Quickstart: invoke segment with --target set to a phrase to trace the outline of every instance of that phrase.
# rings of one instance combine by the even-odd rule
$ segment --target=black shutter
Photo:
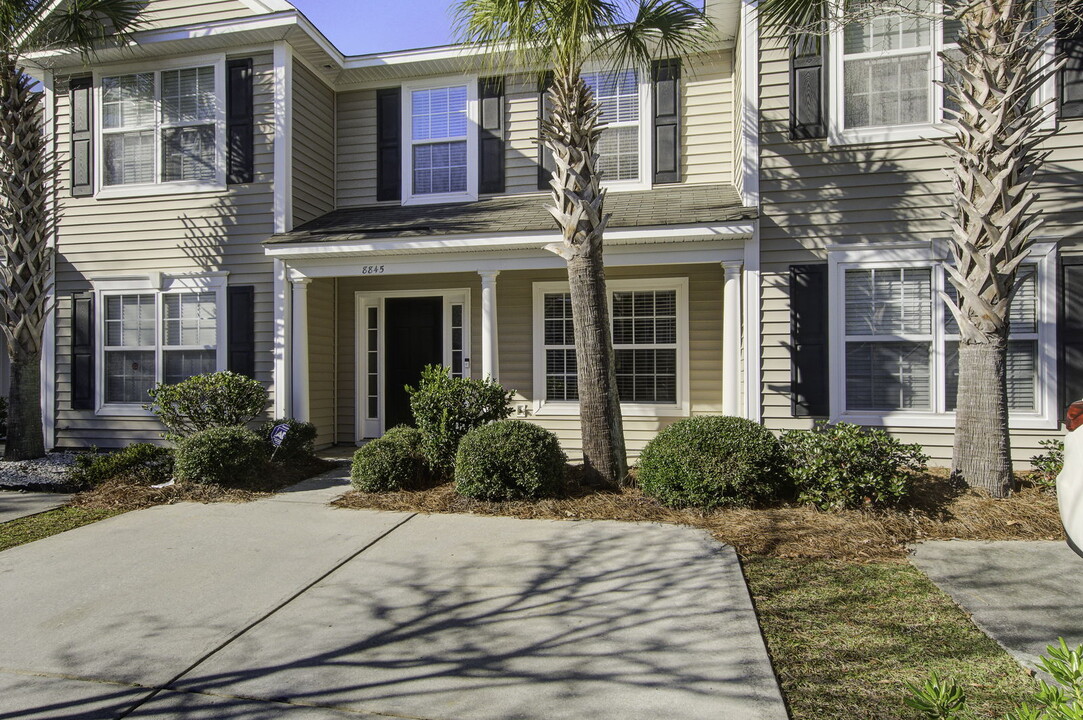
[[[1061,393],[1062,409],[1066,409],[1068,405],[1083,398],[1083,257],[1063,258],[1062,264],[1060,325],[1059,332]]]
[[[480,121],[479,126],[479,193],[503,193],[505,189],[504,78],[489,78],[479,80]]]
[[[69,83],[70,111],[71,115],[70,130],[70,151],[71,155],[70,178],[70,192],[73,197],[90,196],[94,191],[94,163],[92,77],[71,78]]]
[[[548,96],[548,91],[553,82],[553,73],[546,73],[539,83],[538,92],[538,104],[539,112],[538,129],[538,190],[549,190],[552,173],[556,167],[551,151],[547,148],[541,140],[541,126],[543,119],[547,118],[551,110],[551,106]]]
[[[231,184],[250,183],[254,178],[254,138],[253,61],[246,58],[227,61],[227,124],[227,182]]]
[[[1071,36],[1058,38],[1058,48],[1066,63],[1058,73],[1059,103],[1059,116],[1063,118],[1083,117],[1083,31],[1078,31]]]
[[[826,263],[790,266],[791,352],[791,392],[792,412],[795,417],[810,416],[821,417],[829,415],[828,328],[828,276]]]
[[[672,183],[680,181],[680,107],[679,92],[681,67],[678,59],[655,61],[652,65],[654,130],[654,183]]]
[[[253,378],[255,374],[254,311],[254,286],[227,286],[227,369]]]
[[[93,410],[95,393],[94,388],[95,377],[94,370],[94,296],[92,292],[72,293],[71,372],[71,408],[79,410]]]
[[[792,140],[826,138],[826,129],[824,103],[826,96],[825,90],[824,59],[826,39],[818,35],[798,35],[791,38],[790,81],[790,136]]]
[[[401,200],[401,88],[396,88],[377,90],[377,200]]]

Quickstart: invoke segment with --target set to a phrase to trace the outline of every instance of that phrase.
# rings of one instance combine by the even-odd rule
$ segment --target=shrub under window
[[[268,455],[265,443],[259,435],[243,427],[237,426],[207,428],[181,440],[176,449],[175,473],[178,481],[213,484],[225,487],[250,488],[265,474]]]
[[[421,433],[415,428],[400,426],[387,431],[384,435],[365,444],[354,453],[351,471],[351,482],[355,489],[366,492],[383,492],[418,488],[425,482],[427,473],[424,459],[421,453]]]
[[[671,507],[697,507],[708,509],[724,506],[748,505],[777,497],[782,487],[781,456],[778,442],[772,433],[757,423],[738,417],[706,416],[681,420],[661,431],[645,448],[638,463],[638,482],[644,493]]]
[[[317,429],[314,424],[292,418],[280,418],[263,423],[260,427],[259,434],[264,440],[267,445],[268,452],[275,462],[304,461],[310,458],[315,454],[315,440],[317,436]],[[280,445],[276,449],[272,444],[271,435],[275,427],[282,424],[287,425],[288,430]]]
[[[477,499],[494,501],[537,498],[552,495],[562,487],[567,459],[553,433],[535,424],[520,420],[505,420],[471,430],[461,441],[455,461],[455,486],[460,494]]]
[[[799,501],[822,509],[851,508],[867,505],[880,506],[896,505],[909,494],[911,482],[910,471],[923,471],[928,459],[918,444],[903,444],[882,430],[865,428],[846,423],[831,425],[820,423],[814,429],[789,431],[783,434],[782,443],[789,465],[789,472],[797,487]]]
[[[269,402],[269,394],[265,387],[257,381],[240,374],[227,371],[222,371],[194,376],[172,385],[161,383],[149,391],[151,402],[144,407],[154,412],[170,432],[170,437],[179,438],[213,427],[238,426],[246,425],[265,410]]]

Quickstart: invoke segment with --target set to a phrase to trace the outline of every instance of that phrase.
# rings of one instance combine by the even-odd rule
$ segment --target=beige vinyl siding
[[[336,125],[337,147],[336,171],[337,207],[350,207],[376,203],[376,90],[364,90],[338,93],[336,105]]]
[[[293,105],[292,149],[293,177],[293,219],[296,226],[334,210],[335,198],[335,93],[301,63],[294,60],[292,93]]]
[[[761,139],[763,352],[762,400],[765,423],[774,430],[809,426],[811,421],[792,417],[790,404],[789,265],[827,261],[826,245],[928,240],[948,236],[948,227],[939,214],[948,209],[950,187],[943,170],[948,166],[942,151],[925,141],[831,147],[823,140],[792,142],[788,139],[788,61],[784,51],[766,40],[760,66]],[[1083,220],[1083,207],[1078,190],[1083,164],[1077,149],[1083,141],[1083,121],[1069,121],[1061,134],[1047,143],[1054,151],[1039,182],[1041,205],[1050,221],[1038,236],[1061,239],[1061,254],[1083,252],[1079,229]],[[952,428],[890,427],[891,433],[908,442],[921,442],[937,464],[950,463],[953,438]],[[1022,467],[1038,448],[1038,441],[1059,434],[1053,430],[1015,430],[1013,434],[1013,457]]]
[[[733,51],[722,53],[694,56],[685,60],[682,69],[682,180],[688,183],[733,182],[733,151],[726,139],[731,136],[734,118],[733,107]]]
[[[112,417],[71,409],[70,349],[71,345],[71,293],[91,290],[91,279],[166,273],[195,273],[228,271],[228,284],[255,286],[256,374],[272,390],[272,337],[273,323],[272,262],[265,256],[261,244],[272,232],[273,118],[272,55],[265,53],[254,56],[255,84],[255,182],[229,186],[225,192],[169,195],[105,200],[68,197],[68,172],[61,173],[59,184],[62,218],[58,234],[56,349],[56,441],[58,447],[114,447],[136,440],[157,440],[162,429],[152,417]],[[60,160],[66,166],[69,153],[68,134],[69,104],[65,77],[58,77],[56,107]]]
[[[743,108],[745,93],[749,91],[756,92],[757,88],[745,88],[743,84],[743,70],[745,47],[747,40],[743,32],[738,37],[736,47],[733,54],[734,65],[732,74],[733,86],[731,105],[732,120],[730,126],[730,134],[733,151],[732,168],[733,183],[742,197],[745,191],[744,180],[744,174],[741,170],[745,160],[745,145],[743,135],[743,125],[744,119]]]
[[[142,14],[147,27],[156,29],[186,25],[193,25],[232,20],[257,15],[247,5],[239,0],[151,0]]]
[[[309,284],[307,299],[308,303],[310,402],[310,421],[316,426],[318,433],[316,443],[318,447],[334,444],[335,434],[336,385],[335,381],[336,349],[335,316],[336,310],[335,299],[336,279],[316,279]]]
[[[634,268],[615,268],[607,271],[607,278],[616,279],[688,277],[689,332],[688,345],[691,412],[695,414],[721,413],[721,290],[723,274],[720,265],[690,265],[654,269]],[[372,278],[340,278],[338,298],[338,440],[349,444],[356,440],[355,425],[356,340],[355,295],[356,291],[471,289],[471,332],[472,374],[480,377],[480,279],[475,274],[447,274]],[[566,280],[566,272],[556,271],[504,271],[497,279],[497,298],[500,380],[505,387],[517,391],[512,405],[532,408],[535,397],[533,385],[533,283]],[[657,431],[679,418],[649,418],[625,416],[625,428],[630,453],[636,456]],[[557,433],[569,455],[576,456],[581,452],[578,416],[541,415],[530,419]]]
[[[733,182],[733,148],[730,139],[733,135],[733,51],[696,55],[685,61],[682,72],[682,180],[687,183]],[[338,93],[336,116],[338,145],[337,168],[337,207],[367,206],[376,202],[376,90],[361,90]],[[505,80],[505,194],[539,193],[537,180],[539,96],[536,77],[529,75],[512,75]],[[641,122],[651,123],[650,110],[646,108]]]

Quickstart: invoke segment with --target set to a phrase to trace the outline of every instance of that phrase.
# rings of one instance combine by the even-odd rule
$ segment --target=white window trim
[[[621,403],[622,414],[626,417],[687,417],[690,413],[690,387],[688,277],[668,277],[653,279],[614,280],[607,281],[610,323],[612,323],[612,297],[614,292],[636,290],[676,290],[677,312],[677,402],[672,404],[634,403]],[[579,402],[545,401],[544,295],[548,293],[569,292],[568,282],[552,282],[537,282],[533,284],[533,414],[543,416],[577,416],[580,408]]]
[[[216,368],[220,371],[226,369],[228,356],[226,299],[227,271],[197,275],[154,275],[120,278],[104,278],[92,281],[95,303],[95,406],[97,415],[110,416],[153,416],[152,412],[143,408],[141,403],[106,403],[105,395],[105,298],[118,295],[155,294],[155,382],[161,382],[163,374],[162,311],[162,295],[195,292],[215,292],[217,311],[216,344]]]
[[[385,393],[384,383],[386,376],[386,326],[385,305],[388,298],[431,297],[441,297],[443,301],[442,321],[443,365],[450,368],[452,360],[451,319],[453,305],[463,304],[463,377],[474,377],[470,360],[472,352],[471,318],[471,291],[467,287],[450,289],[355,292],[355,409],[356,442],[359,444],[368,438],[381,437],[386,430]],[[368,361],[367,338],[367,309],[377,307],[378,326],[377,331],[377,418],[367,418],[368,399],[367,378],[370,370]]]
[[[828,117],[828,144],[832,146],[885,143],[918,140],[933,140],[951,135],[953,131],[944,121],[943,87],[936,83],[944,77],[944,63],[939,54],[946,49],[955,47],[955,43],[943,43],[942,20],[931,20],[931,58],[929,78],[930,96],[930,116],[926,122],[893,126],[876,126],[860,128],[845,128],[844,65],[844,24],[836,23],[829,36],[829,80],[827,84],[830,94]],[[1039,89],[1034,102],[1041,103],[1056,96],[1056,77],[1050,77]],[[1052,62],[1055,57],[1055,34],[1052,28],[1047,28],[1050,38],[1045,44],[1045,62]],[[1050,107],[1041,129],[1051,130],[1056,127],[1056,107]],[[901,49],[879,53],[861,53],[870,57],[915,54],[912,49]],[[942,4],[934,3],[933,14],[942,12]],[[840,3],[835,9],[840,15],[844,11]]]
[[[640,68],[634,68],[637,74],[639,113],[638,127],[639,153],[639,178],[635,180],[613,181],[603,180],[602,187],[617,192],[650,190],[653,186],[653,147],[654,119],[652,110],[653,104],[653,86],[649,73]],[[600,63],[589,63],[583,68],[584,73],[620,72],[620,69],[614,69]]]
[[[478,197],[479,169],[478,128],[479,113],[478,90],[478,78],[474,75],[456,75],[406,82],[401,85],[401,184],[403,205],[434,204],[477,201]],[[467,89],[467,129],[466,133],[467,155],[467,190],[461,193],[415,194],[413,190],[413,180],[412,93],[418,90],[463,86]]]
[[[96,199],[107,199],[195,193],[222,192],[226,191],[226,95],[225,54],[214,54],[205,56],[177,58],[150,63],[118,65],[95,69],[94,74],[94,150]],[[150,72],[155,75],[155,174],[160,179],[162,169],[161,75],[162,71],[214,66],[215,90],[217,110],[215,121],[215,151],[216,177],[214,181],[159,181],[148,183],[106,186],[104,180],[104,131],[102,80],[107,77]]]
[[[951,428],[955,426],[955,411],[943,411],[946,393],[944,306],[936,292],[941,289],[946,275],[937,268],[947,262],[946,246],[941,243],[869,244],[861,247],[833,246],[828,248],[830,337],[829,341],[830,393],[830,423],[845,422],[868,426]],[[845,411],[845,309],[844,286],[846,269],[925,267],[933,265],[933,336],[930,360],[933,370],[932,411]],[[1038,339],[1038,389],[1035,412],[1011,412],[1009,425],[1013,429],[1056,429],[1059,423],[1056,333],[1057,302],[1056,293],[1057,241],[1047,240],[1033,243],[1028,253],[1028,261],[1036,266]]]

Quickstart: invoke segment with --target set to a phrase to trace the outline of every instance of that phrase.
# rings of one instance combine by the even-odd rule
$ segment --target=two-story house
[[[508,67],[473,49],[455,46],[350,57],[343,55],[293,7],[281,0],[152,0],[134,46],[99,51],[88,68],[77,54],[51,53],[34,57],[49,103],[55,146],[66,166],[57,188],[63,215],[57,238],[56,309],[47,357],[45,400],[48,444],[58,447],[112,446],[156,437],[161,429],[142,405],[152,384],[224,368],[251,374],[271,388],[275,413],[314,421],[321,444],[358,442],[411,419],[406,391],[425,364],[443,363],[456,375],[491,376],[515,391],[515,412],[553,429],[573,455],[578,443],[576,368],[564,261],[544,247],[559,237],[546,209],[547,160],[537,143],[545,87],[538,69]],[[697,413],[757,414],[756,346],[744,329],[755,326],[757,285],[748,274],[758,261],[754,155],[755,117],[742,112],[755,64],[741,61],[741,4],[710,4],[718,31],[712,46],[697,55],[660,61],[648,69],[587,69],[607,122],[598,150],[608,179],[606,258],[618,376],[629,446],[634,453],[666,423]]]
[[[511,67],[470,48],[455,46],[346,57],[285,0],[151,0],[135,46],[97,52],[90,67],[76,54],[52,53],[33,58],[47,95],[54,144],[66,166],[57,188],[63,215],[57,239],[56,305],[43,377],[47,443],[57,447],[113,446],[157,437],[160,427],[141,406],[151,385],[221,368],[251,374],[271,388],[275,415],[311,419],[323,444],[360,442],[410,418],[405,390],[426,363],[442,363],[456,375],[493,376],[515,391],[515,413],[553,429],[574,456],[578,441],[576,371],[563,261],[544,247],[558,238],[545,204],[546,156],[536,142],[546,89],[537,69]],[[599,150],[608,179],[606,257],[618,378],[629,448],[634,455],[664,425],[691,414],[739,414],[780,430],[823,418],[886,427],[946,462],[951,454],[957,336],[943,307],[948,162],[928,140],[944,132],[938,51],[950,46],[950,33],[934,21],[856,25],[796,50],[759,29],[749,1],[711,0],[706,4],[716,29],[713,47],[642,70],[588,69],[607,122]],[[1083,249],[1075,227],[1081,216],[1079,140],[1083,113],[1081,63],[1077,57],[1045,93],[1057,99],[1056,134],[1040,185],[1049,222],[1031,252],[1013,313],[1009,376],[1015,451],[1020,462],[1056,430],[1065,399],[1083,396]]]

